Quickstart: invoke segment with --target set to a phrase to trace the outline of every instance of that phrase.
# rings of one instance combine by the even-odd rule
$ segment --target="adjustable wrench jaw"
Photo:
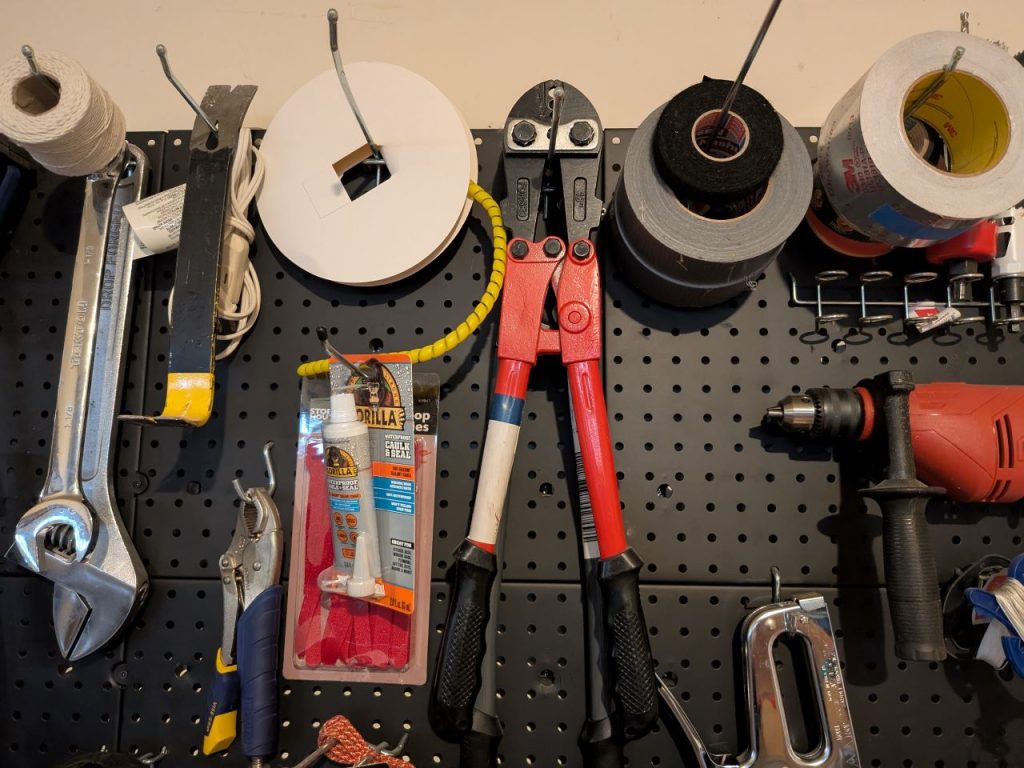
[[[23,567],[36,573],[48,576],[52,565],[56,562],[80,562],[86,555],[92,542],[94,533],[93,514],[87,505],[78,498],[67,496],[47,496],[23,514],[16,525],[13,549],[16,560]]]

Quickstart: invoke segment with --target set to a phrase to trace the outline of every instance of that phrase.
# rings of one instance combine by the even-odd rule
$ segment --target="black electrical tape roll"
[[[779,116],[768,101],[758,92],[742,85],[730,113],[741,117],[748,127],[744,145],[731,158],[713,159],[699,150],[694,142],[694,127],[699,118],[709,112],[716,118],[731,86],[730,81],[705,78],[702,82],[685,89],[668,102],[657,124],[653,145],[653,158],[660,175],[681,201],[717,205],[733,202],[757,193],[764,188],[777,165],[783,150],[783,134]],[[713,123],[714,119],[706,118],[705,122]]]

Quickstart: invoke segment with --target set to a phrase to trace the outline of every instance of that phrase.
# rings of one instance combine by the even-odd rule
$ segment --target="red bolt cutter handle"
[[[471,727],[473,703],[481,684],[480,664],[485,652],[485,631],[489,615],[489,595],[498,566],[493,553],[512,469],[530,372],[539,354],[559,354],[567,368],[586,478],[590,491],[601,558],[600,572],[613,673],[614,719],[624,739],[634,739],[649,731],[657,716],[657,700],[651,652],[640,599],[638,577],[642,562],[626,543],[600,373],[601,337],[601,287],[596,252],[590,240],[577,240],[568,248],[556,237],[536,244],[518,238],[510,242],[498,343],[498,375],[492,399],[480,475],[469,535],[455,553],[454,579],[428,714],[434,730],[442,737],[456,742]],[[541,318],[548,288],[556,286],[559,329],[543,328]]]

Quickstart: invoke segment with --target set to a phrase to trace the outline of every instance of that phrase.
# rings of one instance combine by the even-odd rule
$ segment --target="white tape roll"
[[[319,277],[343,284],[369,286],[391,283],[419,270],[443,251],[459,233],[472,204],[467,197],[468,182],[477,178],[477,157],[472,135],[459,112],[435,86],[415,73],[391,64],[375,62],[347,65],[346,74],[374,141],[380,144],[391,178],[353,200],[339,180],[339,172],[353,164],[350,158],[367,144],[332,68],[300,88],[274,117],[259,147],[266,163],[266,179],[257,199],[261,219],[276,247],[297,266]]]
[[[1006,52],[983,39],[956,32],[933,32],[911,37],[887,51],[833,108],[821,131],[818,154],[821,183],[835,212],[868,238],[893,246],[921,247],[953,237],[979,221],[996,215],[1024,199],[1024,69]],[[955,70],[913,115],[936,130],[946,144],[951,164],[948,173],[928,163],[913,149],[904,128],[904,112],[933,83],[949,63],[958,45],[966,49]]]
[[[0,131],[27,150],[39,164],[58,175],[79,176],[102,170],[120,155],[125,143],[125,117],[108,93],[94,81],[79,63],[60,54],[41,52],[35,56],[39,70],[57,85],[60,95],[55,98],[30,72],[25,58],[19,54],[0,68]]]

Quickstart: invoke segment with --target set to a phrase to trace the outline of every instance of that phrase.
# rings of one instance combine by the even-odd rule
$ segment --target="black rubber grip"
[[[595,721],[588,718],[585,722],[579,738],[579,746],[583,759],[583,765],[589,768],[623,768],[624,764],[623,746],[621,740],[615,737],[610,721],[606,719],[599,721]]]
[[[640,738],[651,730],[658,716],[656,686],[652,656],[639,593],[639,572],[643,562],[632,549],[627,549],[621,554],[602,560],[600,576],[612,667],[612,694],[615,705],[613,715],[620,735],[627,741]]]
[[[455,552],[448,612],[434,675],[428,710],[429,721],[437,736],[454,743],[459,742],[472,726],[475,700],[481,686],[481,664],[486,648],[486,630],[489,617],[489,596],[496,573],[496,557],[466,539]]]
[[[947,656],[943,628],[943,620],[936,568],[928,534],[925,512],[929,496],[890,496],[873,494],[882,507],[884,564],[888,599],[893,625],[896,656],[902,659],[918,661],[941,661]]]
[[[459,768],[492,768],[498,764],[497,758],[498,748],[502,734],[500,724],[496,717],[481,712],[474,711],[472,730],[464,734],[460,743]]]

